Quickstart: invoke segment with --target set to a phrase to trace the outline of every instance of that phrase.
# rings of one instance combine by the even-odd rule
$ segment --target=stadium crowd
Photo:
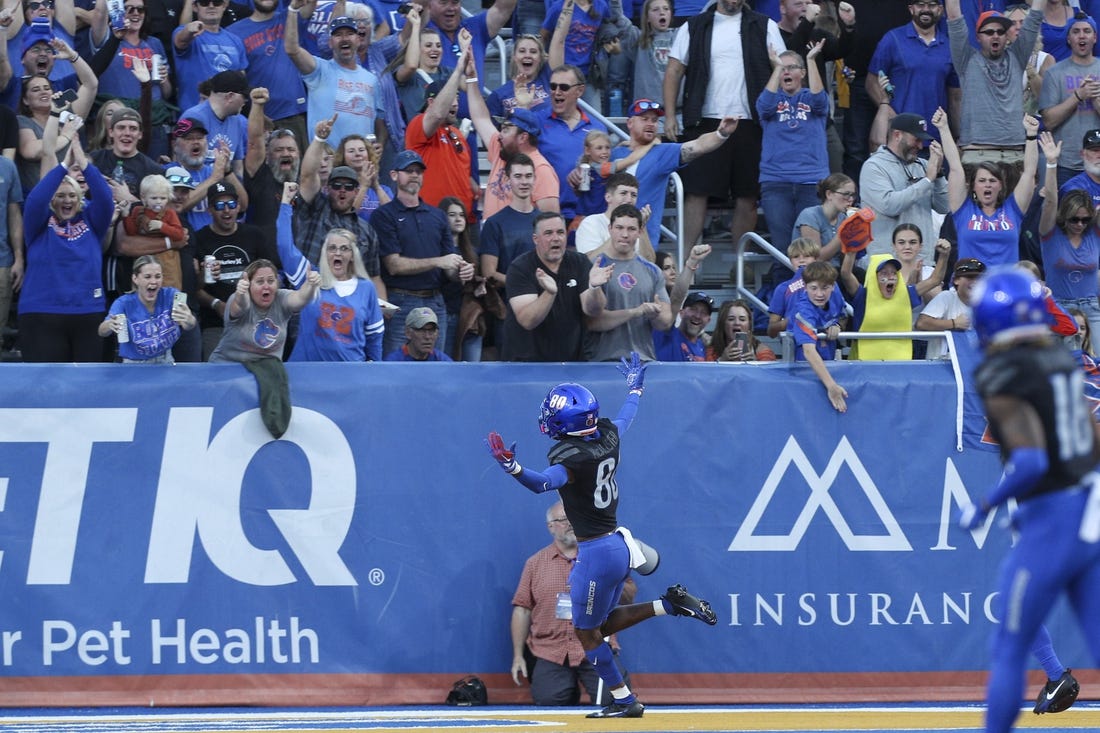
[[[5,326],[7,361],[153,363],[206,360],[217,351],[311,360],[615,360],[635,350],[646,360],[753,361],[776,358],[762,337],[788,331],[840,410],[845,397],[822,364],[835,356],[838,331],[968,330],[967,281],[991,266],[1030,260],[1045,276],[1052,307],[1078,314],[1087,329],[1100,325],[1098,293],[1100,174],[1100,61],[1094,56],[1100,0],[1040,0],[1008,7],[1003,0],[716,0],[547,0],[497,0],[471,13],[456,0],[250,0],[25,0],[0,11],[0,195],[0,325]],[[790,256],[793,271],[778,261],[763,279],[770,314],[689,290],[712,246],[702,241],[710,207],[729,209],[732,242],[754,230]],[[674,261],[678,243],[660,237],[671,173],[684,179],[685,262]],[[907,359],[941,352],[903,339],[882,348],[860,348],[848,358]],[[510,72],[497,88],[487,89],[486,55],[505,30]],[[603,117],[625,122],[625,137],[607,131]],[[479,175],[478,149],[485,149],[490,174]]]

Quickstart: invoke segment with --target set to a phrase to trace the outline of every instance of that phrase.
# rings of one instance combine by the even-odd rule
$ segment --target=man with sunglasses
[[[240,203],[236,187],[231,183],[220,181],[210,188],[207,195],[208,208],[212,218],[210,224],[194,234],[195,259],[200,262],[208,255],[213,256],[221,268],[216,283],[203,283],[197,293],[201,309],[200,316],[203,346],[203,361],[207,360],[220,341],[224,326],[225,302],[235,292],[238,281],[252,262],[260,258],[277,261],[277,251],[272,241],[266,239],[258,228],[238,221]]]
[[[1087,131],[1084,135],[1082,141],[1081,153],[1083,168],[1082,172],[1070,179],[1060,186],[1059,196],[1064,196],[1069,190],[1080,189],[1088,193],[1092,199],[1094,206],[1100,208],[1100,128]]]
[[[1097,26],[1093,18],[1082,13],[1070,22],[1066,39],[1071,51],[1070,57],[1055,64],[1045,73],[1038,103],[1043,125],[1053,133],[1055,141],[1062,145],[1057,171],[1059,185],[1063,184],[1083,170],[1082,149],[1076,144],[1086,133],[1100,125],[1100,115],[1097,111],[1097,101],[1100,97],[1100,61],[1094,54],[1097,37]]]
[[[244,71],[248,66],[247,51],[238,36],[224,31],[221,25],[227,6],[227,0],[194,0],[194,11],[197,19],[176,29],[173,35],[173,44],[175,51],[175,68],[178,85],[177,95],[180,108],[186,110],[200,103],[198,88],[200,83],[213,77],[220,72],[228,70]]]
[[[1024,115],[1021,83],[1042,22],[1046,0],[1032,0],[1031,9],[1024,22],[1016,41],[1009,45],[1007,34],[1014,23],[996,10],[982,12],[976,24],[979,48],[975,49],[970,43],[966,20],[961,9],[960,0],[945,0],[953,65],[960,80],[962,102],[958,141],[964,165],[986,161],[1004,164],[1018,164],[1023,161],[1025,134],[1020,122]]]
[[[358,34],[358,24],[353,18],[341,16],[333,19],[330,24],[329,46],[332,50],[332,59],[325,59],[312,55],[300,42],[298,23],[288,22],[285,30],[284,47],[300,74],[308,92],[307,107],[308,129],[315,129],[317,124],[335,115],[330,136],[335,147],[348,135],[374,133],[380,143],[384,146],[388,136],[382,104],[379,79],[375,74],[360,65],[359,50],[364,41]],[[291,0],[289,21],[302,13],[302,0]]]

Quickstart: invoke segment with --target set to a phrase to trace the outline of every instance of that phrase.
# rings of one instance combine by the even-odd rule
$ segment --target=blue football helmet
[[[1020,337],[1048,335],[1052,320],[1046,308],[1042,284],[1029,273],[1017,268],[998,268],[987,273],[975,286],[972,297],[973,324],[982,349]]]
[[[566,436],[580,436],[590,434],[596,430],[600,403],[587,388],[575,383],[563,383],[551,388],[541,406],[538,420],[541,432],[554,439],[560,439]]]

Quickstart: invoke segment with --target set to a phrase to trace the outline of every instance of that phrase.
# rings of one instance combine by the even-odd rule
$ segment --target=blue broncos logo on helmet
[[[559,439],[568,435],[583,435],[594,431],[598,422],[599,405],[597,399],[587,388],[575,383],[563,383],[552,388],[542,403],[538,420],[541,431],[554,439]]]

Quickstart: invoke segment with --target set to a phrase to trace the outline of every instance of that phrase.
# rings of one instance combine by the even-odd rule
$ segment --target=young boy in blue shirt
[[[802,268],[803,288],[794,295],[789,304],[786,316],[787,328],[793,335],[796,348],[796,361],[807,361],[826,389],[830,402],[837,411],[845,413],[847,392],[832,377],[825,365],[825,361],[835,358],[836,343],[845,315],[842,299],[839,306],[833,297],[838,276],[837,270],[830,263],[814,261]]]

